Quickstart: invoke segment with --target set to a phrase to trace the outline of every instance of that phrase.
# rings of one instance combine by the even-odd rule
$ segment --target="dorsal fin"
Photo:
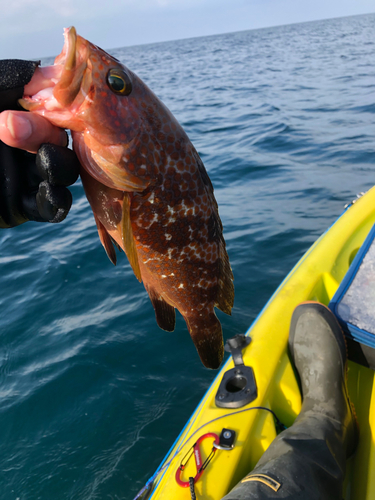
[[[166,331],[174,331],[175,325],[175,319],[176,315],[175,312],[175,308],[166,302],[163,297],[157,294],[152,287],[146,287],[148,293],[153,306],[155,310],[155,314],[157,323],[160,328]]]
[[[114,248],[112,239],[102,223],[99,220],[95,214],[94,215],[94,216],[97,227],[100,240],[106,252],[108,257],[115,266],[117,262],[117,258],[115,248]]]
[[[223,235],[223,227],[219,216],[218,205],[214,196],[214,190],[203,163],[195,149],[193,149],[193,153],[197,166],[199,172],[206,189],[207,194],[210,200],[213,211],[212,220],[212,227],[219,239],[219,287],[215,306],[225,313],[231,316],[231,312],[234,302],[234,294],[233,273],[230,265],[225,242]]]
[[[142,282],[141,274],[139,265],[138,256],[131,225],[130,214],[130,196],[128,193],[124,192],[122,211],[121,230],[121,234],[122,240],[124,247],[125,252],[135,275],[140,282]]]
[[[217,307],[226,314],[231,315],[231,311],[234,303],[234,294],[233,273],[230,264],[223,237],[220,237],[220,259],[219,264],[220,268],[219,275],[219,289],[217,297]]]

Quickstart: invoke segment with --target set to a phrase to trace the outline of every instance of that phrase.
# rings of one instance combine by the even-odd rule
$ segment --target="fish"
[[[117,263],[116,248],[124,251],[137,279],[143,283],[153,305],[158,326],[167,332],[175,329],[175,308],[182,314],[203,365],[214,370],[221,364],[224,355],[222,327],[215,313],[215,307],[230,316],[234,300],[233,272],[230,265],[213,187],[202,160],[185,132],[171,112],[137,75],[115,58],[97,46],[78,35],[74,27],[64,29],[64,44],[61,54],[57,56],[52,66],[38,67],[30,83],[25,87],[24,96],[19,102],[24,109],[43,116],[55,125],[71,131],[73,146],[81,164],[81,178],[86,195],[93,212],[100,240],[111,262]]]

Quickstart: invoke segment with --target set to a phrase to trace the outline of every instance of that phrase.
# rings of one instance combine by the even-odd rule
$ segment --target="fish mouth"
[[[71,113],[77,110],[84,100],[87,94],[91,81],[91,65],[88,57],[89,53],[88,42],[78,35],[74,27],[64,28],[64,45],[61,53],[55,58],[54,65],[37,68],[30,82],[25,86],[23,98],[19,100],[20,105],[27,110],[33,111],[51,118],[50,113],[56,110],[56,112],[70,108]]]

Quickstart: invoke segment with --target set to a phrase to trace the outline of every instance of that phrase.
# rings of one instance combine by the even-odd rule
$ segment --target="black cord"
[[[189,481],[191,497],[191,500],[196,500],[196,498],[194,486],[194,479],[193,477],[189,477]]]

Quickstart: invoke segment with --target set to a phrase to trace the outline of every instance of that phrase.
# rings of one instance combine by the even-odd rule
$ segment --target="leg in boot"
[[[346,351],[344,338],[334,315],[323,305],[316,303],[307,303],[299,305],[293,314],[290,331],[289,345],[291,356],[300,377],[303,400],[301,412],[293,425],[278,436],[261,458],[255,469],[238,484],[223,500],[269,499],[274,498],[294,500],[341,500],[346,460],[347,456],[354,452],[358,437],[356,423],[349,400],[346,384]]]

